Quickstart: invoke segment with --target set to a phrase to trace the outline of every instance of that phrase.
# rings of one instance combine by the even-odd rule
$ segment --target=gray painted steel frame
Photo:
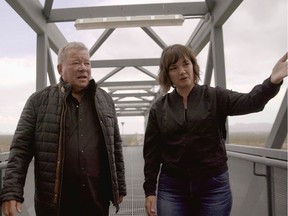
[[[57,82],[51,56],[51,48],[56,54],[62,45],[66,44],[67,40],[55,23],[58,22],[70,22],[80,18],[123,16],[147,15],[181,14],[185,17],[197,17],[202,16],[198,24],[192,33],[186,44],[190,46],[196,54],[200,53],[203,48],[209,43],[209,48],[204,83],[210,85],[212,73],[214,72],[215,84],[225,88],[226,86],[223,35],[222,27],[225,22],[241,3],[243,0],[208,0],[200,2],[166,3],[151,4],[129,5],[105,6],[70,8],[53,9],[53,0],[45,0],[44,8],[38,0],[5,0],[26,22],[35,32],[37,36],[36,90],[39,90],[47,86],[47,73],[50,83],[52,84]],[[150,102],[150,104],[162,94],[156,81],[155,75],[142,67],[147,66],[158,66],[159,58],[146,58],[144,59],[124,59],[102,60],[92,60],[92,68],[104,68],[102,67],[114,68],[111,72],[107,73],[98,83],[101,87],[117,86],[121,89],[134,85],[133,91],[137,85],[142,86],[147,84],[145,82],[139,83],[139,81],[123,82],[106,82],[107,79],[113,76],[126,67],[133,67],[152,78],[153,83],[149,82],[150,90],[143,90],[147,93],[140,93],[132,95],[131,93],[118,93],[115,89],[109,92],[114,100],[118,116],[143,116],[146,120],[150,108],[144,105],[142,109],[132,105],[139,100],[144,103]],[[284,103],[288,93],[286,93],[268,140],[265,146],[275,148],[281,148],[283,141],[287,135],[287,104]],[[106,29],[90,49],[90,55],[92,56],[110,36],[115,29]],[[151,27],[144,27],[143,30],[157,45],[163,49],[167,46]],[[126,100],[126,108],[122,103],[121,108],[118,105],[122,99],[133,96],[136,100]],[[142,90],[141,87],[137,90]]]
[[[207,0],[203,2],[172,3],[158,4],[127,5],[75,8],[53,9],[53,0],[45,0],[44,9],[38,0],[5,0],[37,34],[37,58],[36,91],[47,86],[47,74],[51,84],[57,82],[53,68],[53,64],[50,49],[57,53],[60,47],[67,43],[67,39],[58,28],[55,23],[73,21],[80,18],[98,17],[121,16],[175,14],[180,14],[191,17],[203,16],[189,38],[186,44],[190,46],[197,55],[209,42],[206,71],[204,83],[210,85],[213,70],[216,84],[226,88],[224,51],[222,26],[230,16],[242,2],[242,0]],[[145,122],[147,121],[147,117],[151,103],[162,94],[160,90],[154,90],[158,85],[154,76],[143,66],[158,66],[159,59],[147,58],[149,59],[92,60],[92,68],[112,67],[112,71],[99,81],[99,85],[103,87],[114,87],[110,93],[114,100],[117,110],[118,116],[144,116]],[[271,148],[281,148],[284,140],[287,135],[287,90],[269,136],[266,142],[266,147]],[[126,67],[134,67],[141,72],[149,75],[153,79],[150,81],[109,82],[105,81]],[[247,187],[253,190],[252,197],[247,194],[247,200],[242,207],[248,211],[247,204],[252,203],[259,198],[262,187],[255,181],[250,181]],[[116,29],[106,29],[90,49],[91,56],[95,53],[113,32]],[[145,93],[131,94],[126,94],[118,93],[115,87],[121,89],[134,85],[134,91],[137,85],[141,91],[141,86],[154,86],[150,91],[143,88]],[[147,27],[142,29],[156,44],[162,48],[167,46],[159,36],[152,29]],[[122,101],[121,99],[131,96],[136,97],[138,101],[132,100]],[[239,156],[239,154],[234,153],[230,153],[231,156]],[[254,149],[249,148],[249,151],[259,151]]]

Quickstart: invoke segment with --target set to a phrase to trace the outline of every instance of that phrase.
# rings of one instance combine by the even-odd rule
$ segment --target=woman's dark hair
[[[197,84],[200,79],[200,71],[198,63],[195,55],[189,46],[186,46],[178,44],[174,44],[165,48],[162,52],[160,60],[160,66],[158,76],[158,81],[164,93],[167,93],[170,89],[173,84],[172,83],[169,76],[169,68],[171,64],[175,64],[181,57],[186,57],[190,59],[192,63],[193,67],[194,79],[194,83]]]

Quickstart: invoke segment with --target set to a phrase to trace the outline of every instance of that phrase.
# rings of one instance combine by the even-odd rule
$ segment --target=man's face
[[[64,81],[71,84],[72,86],[72,92],[79,92],[81,91],[87,87],[91,78],[91,67],[90,58],[89,54],[87,50],[81,50],[71,49],[64,60],[63,63],[58,65],[58,71],[60,75]]]

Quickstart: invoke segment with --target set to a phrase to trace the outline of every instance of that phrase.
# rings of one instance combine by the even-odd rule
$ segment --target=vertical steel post
[[[267,196],[268,206],[268,214],[269,216],[273,216],[274,214],[273,196],[273,183],[271,174],[272,172],[272,168],[268,166],[266,168],[266,173],[267,189],[267,194],[268,198]]]

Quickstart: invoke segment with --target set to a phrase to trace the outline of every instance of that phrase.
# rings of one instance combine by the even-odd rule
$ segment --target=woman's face
[[[190,59],[185,56],[181,56],[175,64],[171,64],[169,68],[169,75],[170,79],[173,84],[173,86],[177,88],[179,90],[191,89],[194,85],[194,76],[193,65]]]

